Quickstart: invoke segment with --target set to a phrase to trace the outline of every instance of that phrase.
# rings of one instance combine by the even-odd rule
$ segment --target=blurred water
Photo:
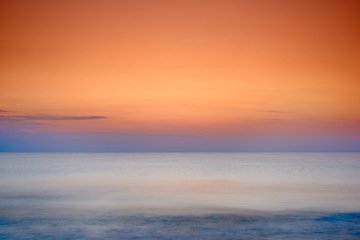
[[[114,239],[280,239],[318,239],[358,239],[360,235],[360,193],[360,153],[0,153],[0,239],[37,239],[41,238],[58,239],[99,239],[103,238]]]

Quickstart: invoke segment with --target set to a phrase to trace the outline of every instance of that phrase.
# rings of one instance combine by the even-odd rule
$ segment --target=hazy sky
[[[300,1],[276,0],[109,0],[1,0],[0,5],[1,36],[0,44],[0,151],[360,151],[360,2],[356,0],[304,0]]]

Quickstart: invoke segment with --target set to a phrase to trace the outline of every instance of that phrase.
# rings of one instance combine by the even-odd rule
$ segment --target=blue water
[[[360,153],[0,153],[0,239],[360,239]]]

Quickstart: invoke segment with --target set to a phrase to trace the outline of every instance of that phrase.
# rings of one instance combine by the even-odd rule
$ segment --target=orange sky
[[[0,80],[0,113],[6,121],[19,120],[40,123],[34,130],[112,132],[140,133],[144,134],[247,135],[255,133],[308,134],[317,131],[320,135],[329,132],[360,132],[360,33],[359,0],[305,0],[301,1],[273,0],[72,0],[3,0],[0,4],[1,35],[0,44],[1,59]],[[103,116],[106,118],[75,120],[69,117]],[[64,116],[70,119],[63,121],[55,120]]]

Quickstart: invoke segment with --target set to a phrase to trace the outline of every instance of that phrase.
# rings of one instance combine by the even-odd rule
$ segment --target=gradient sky
[[[360,151],[360,2],[356,0],[304,0],[300,1],[276,0],[109,0],[1,0],[0,5],[1,36],[0,44],[0,151]]]

